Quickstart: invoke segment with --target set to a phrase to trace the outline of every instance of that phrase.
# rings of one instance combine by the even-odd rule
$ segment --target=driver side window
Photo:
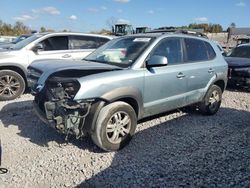
[[[160,43],[154,50],[152,54],[153,57],[154,55],[167,57],[169,66],[170,65],[175,64],[179,64],[183,62],[183,56],[181,44],[181,38],[166,38],[168,39],[163,39]]]
[[[42,44],[43,48],[43,51],[61,50],[67,50],[69,49],[68,44],[68,37],[66,36],[53,36],[55,37],[51,37],[44,40],[39,43]]]

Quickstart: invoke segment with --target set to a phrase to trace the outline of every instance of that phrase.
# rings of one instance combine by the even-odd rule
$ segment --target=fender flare
[[[123,101],[125,100],[123,99],[131,99],[135,101],[137,106],[138,113],[137,115],[139,120],[143,113],[143,99],[141,91],[139,89],[132,87],[122,87],[110,91],[102,95],[101,98],[109,103],[120,100]],[[131,106],[134,107],[134,105]],[[126,100],[125,101],[126,103]]]

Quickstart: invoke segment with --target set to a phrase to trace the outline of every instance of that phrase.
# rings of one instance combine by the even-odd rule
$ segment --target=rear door
[[[184,40],[184,44],[185,54],[184,58],[186,70],[187,86],[187,104],[195,103],[201,100],[204,95],[204,92],[206,92],[208,84],[215,75],[215,71],[213,67],[215,66],[215,57],[216,55],[213,49],[209,43],[203,40],[192,38],[185,38]]]
[[[146,69],[145,76],[144,99],[145,115],[147,116],[156,114],[183,106],[185,103],[185,97],[187,82],[185,75],[186,73],[185,68],[183,68],[183,59],[182,38],[174,37],[170,37],[160,41],[153,51],[149,56],[154,56],[154,55],[167,57],[168,61],[168,65],[160,67],[154,67]]]
[[[35,60],[42,59],[71,59],[71,55],[69,49],[69,43],[68,36],[54,36],[47,38],[39,42],[43,48],[44,49],[41,49],[34,53],[36,54],[29,57],[31,58],[30,60],[31,62]]]
[[[82,59],[88,55],[96,49],[108,41],[109,41],[109,39],[95,36],[91,36],[75,35],[71,35],[69,38],[69,44],[71,52],[73,59],[78,60]]]

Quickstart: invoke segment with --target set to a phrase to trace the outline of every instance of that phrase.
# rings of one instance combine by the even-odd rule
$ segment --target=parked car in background
[[[38,33],[31,36],[19,42],[13,46],[9,49],[4,50],[0,51],[0,100],[9,100],[14,99],[21,95],[24,91],[26,87],[27,83],[26,74],[27,76],[27,68],[29,64],[35,60],[48,59],[65,59],[78,60],[83,58],[108,41],[113,38],[109,36],[98,35],[92,34],[88,34],[65,32],[59,33]]]
[[[227,65],[216,44],[204,38],[180,34],[172,34],[152,33],[127,36],[114,39],[101,47],[81,61],[73,64],[71,60],[66,61],[58,60],[49,60],[37,61],[31,64],[28,69],[28,81],[34,95],[35,95],[34,106],[39,117],[45,122],[51,125],[60,132],[67,135],[72,134],[79,138],[85,135],[89,134],[96,145],[107,151],[119,150],[128,143],[135,132],[137,121],[143,118],[190,105],[197,105],[203,114],[212,115],[216,113],[220,106],[223,92],[227,82]]]
[[[8,49],[12,47],[12,46],[25,39],[31,36],[32,35],[21,35],[19,36],[11,42],[8,43],[0,44],[0,50],[3,49]]]
[[[6,43],[4,44],[9,43],[15,40],[17,38],[14,36],[0,36],[0,44],[2,44]]]
[[[234,86],[245,86],[250,87],[250,43],[246,44],[244,44],[240,45],[233,49],[233,51],[226,57],[225,58],[228,64],[228,69],[229,67],[228,74],[228,84]]]

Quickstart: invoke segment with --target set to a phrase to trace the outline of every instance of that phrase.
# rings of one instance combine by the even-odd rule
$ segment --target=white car
[[[84,58],[96,49],[113,38],[112,36],[108,36],[92,34],[75,33],[67,32],[58,32],[54,33],[39,33],[35,34],[20,42],[15,45],[8,50],[0,50],[0,101],[5,100],[11,100],[16,98],[20,96],[24,91],[26,87],[27,80],[26,79],[27,72],[27,68],[32,62],[36,60],[47,59],[67,59],[78,60]]]

